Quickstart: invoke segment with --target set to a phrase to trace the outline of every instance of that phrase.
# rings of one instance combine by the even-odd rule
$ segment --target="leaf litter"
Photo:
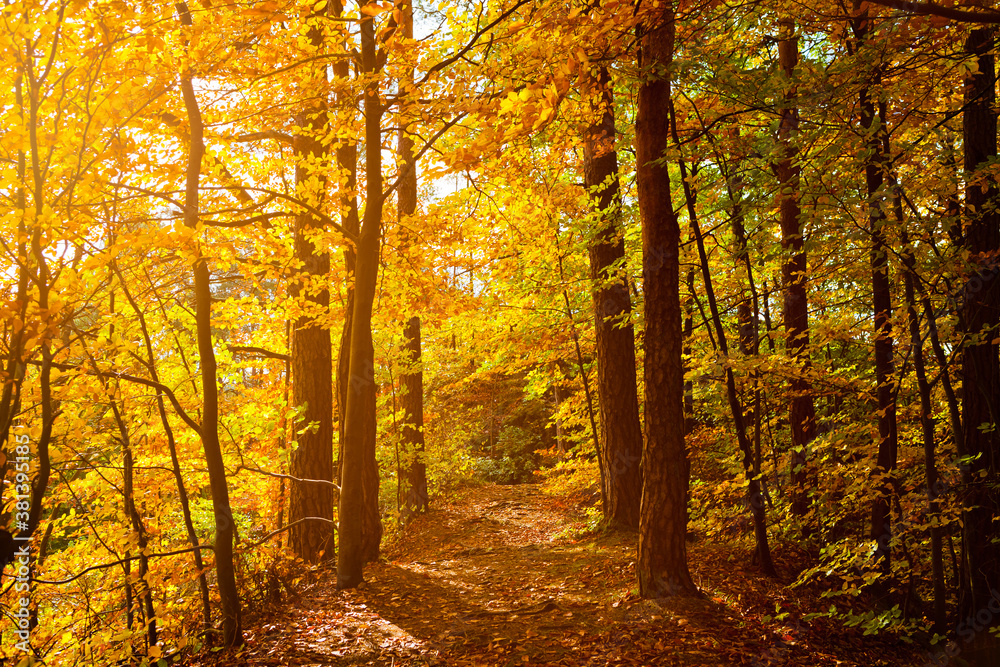
[[[635,585],[635,533],[609,531],[573,539],[566,527],[582,529],[585,517],[574,503],[542,493],[537,485],[526,485],[465,487],[414,520],[381,560],[365,567],[365,583],[355,590],[338,592],[332,565],[318,568],[314,576],[296,589],[298,593],[248,623],[246,646],[236,655],[201,653],[190,666],[229,665],[328,667],[333,665],[499,667],[534,665],[555,667],[611,665],[634,666],[899,666],[923,664],[919,651],[891,638],[873,638],[824,618],[802,621],[803,614],[818,611],[815,593],[788,588],[759,574],[750,564],[751,554],[741,542],[696,541],[688,544],[690,570],[705,599],[641,600]],[[774,555],[780,569],[790,573],[801,553],[776,546]],[[772,619],[777,601],[786,613]]]

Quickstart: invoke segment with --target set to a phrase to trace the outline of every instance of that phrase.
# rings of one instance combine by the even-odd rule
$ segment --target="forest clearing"
[[[0,23],[0,664],[62,667],[206,664],[894,665],[1000,667],[1000,177],[996,60],[1000,8],[990,0],[305,0],[4,0]]]

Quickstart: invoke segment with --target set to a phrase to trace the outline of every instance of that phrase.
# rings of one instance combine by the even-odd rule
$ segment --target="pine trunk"
[[[688,570],[686,554],[687,502],[689,470],[684,438],[682,340],[679,288],[679,223],[671,202],[671,183],[667,166],[651,163],[661,158],[667,145],[670,90],[668,72],[673,58],[674,20],[672,6],[664,11],[655,25],[647,26],[641,40],[641,64],[650,75],[639,88],[636,133],[638,199],[642,229],[645,306],[645,437],[642,462],[644,477],[641,501],[637,569],[640,595],[647,598],[699,594]]]
[[[807,450],[815,436],[816,422],[811,386],[805,375],[810,366],[809,352],[808,305],[806,290],[807,260],[800,217],[799,197],[800,169],[794,160],[797,152],[793,142],[799,123],[798,110],[789,105],[779,110],[781,115],[778,136],[781,158],[775,166],[779,184],[779,210],[782,245],[786,253],[782,268],[783,300],[783,315],[787,353],[796,359],[800,367],[799,374],[791,380],[789,419],[792,438],[792,512],[800,518],[806,514],[808,506]],[[780,20],[779,65],[788,81],[786,100],[791,100],[797,94],[792,80],[798,60],[798,47],[794,23],[788,19]]]
[[[383,202],[381,168],[381,120],[383,112],[377,80],[372,79],[365,89],[364,101],[365,131],[366,206],[357,246],[354,295],[352,311],[342,467],[342,479],[339,523],[338,588],[354,588],[363,581],[363,564],[378,557],[381,529],[378,507],[378,471],[375,459],[376,407],[376,387],[374,379],[374,352],[371,324],[378,272]],[[376,70],[376,48],[373,19],[369,17],[360,22],[362,73],[370,77]]]
[[[884,576],[891,575],[891,544],[892,530],[890,505],[893,489],[891,474],[896,468],[898,444],[894,382],[894,345],[891,328],[892,307],[887,244],[885,232],[887,219],[884,203],[885,197],[883,190],[888,157],[884,101],[877,106],[872,95],[877,95],[881,86],[881,63],[876,63],[866,86],[861,90],[859,104],[861,111],[860,123],[864,138],[864,166],[868,203],[868,222],[871,241],[871,261],[874,326],[874,352],[879,440],[878,444],[875,498],[871,513],[870,535],[876,542],[876,559]],[[861,49],[866,45],[871,23],[869,13],[866,8],[853,21],[853,30]]]
[[[586,132],[583,159],[585,183],[598,216],[597,230],[589,247],[590,272],[594,285],[595,325],[598,397],[600,416],[599,436],[602,458],[606,462],[605,515],[613,524],[632,529],[638,529],[642,482],[642,435],[638,406],[634,335],[631,319],[632,304],[625,279],[615,274],[611,268],[625,256],[620,220],[620,198],[612,84],[608,69],[602,66],[591,79],[592,111],[596,119]]]
[[[292,404],[304,408],[289,466],[290,476],[302,479],[333,481],[333,399],[332,386],[333,368],[330,330],[324,321],[329,312],[329,291],[326,285],[330,268],[330,255],[312,242],[309,236],[323,225],[311,213],[303,212],[295,217],[294,252],[301,267],[288,292],[306,311],[293,323],[291,347]],[[333,515],[334,499],[333,489],[330,485],[292,481],[289,495],[289,545],[295,554],[309,562],[317,562],[324,554],[331,558],[334,547]],[[316,166],[322,167],[328,152],[323,142],[328,125],[326,105],[320,102],[309,109],[299,121],[302,131],[294,137],[293,147],[296,160],[295,175],[298,196],[320,210],[324,198],[325,178],[315,172]],[[317,50],[323,46],[322,32],[315,26],[309,30],[310,44]],[[325,67],[313,71],[314,83],[319,87],[326,84]],[[297,522],[311,516],[329,521],[313,521]]]
[[[959,602],[959,635],[969,646],[962,651],[962,658],[979,667],[1000,664],[1000,640],[988,630],[1000,623],[1000,614],[993,613],[1000,601],[995,591],[1000,590],[1000,550],[993,541],[998,531],[996,522],[1000,508],[1000,435],[995,415],[1000,414],[1000,363],[998,359],[997,328],[1000,323],[1000,283],[997,279],[997,253],[1000,249],[1000,216],[995,209],[997,188],[975,178],[974,172],[997,155],[997,119],[995,111],[995,65],[992,53],[994,34],[993,28],[980,28],[972,31],[966,43],[966,52],[978,56],[978,71],[966,81],[963,124],[966,179],[966,231],[963,242],[972,263],[972,277],[962,292],[963,300],[960,304],[960,324],[969,341],[962,351],[964,441],[962,454],[968,462],[963,469],[963,490],[965,509],[962,531],[964,557]]]

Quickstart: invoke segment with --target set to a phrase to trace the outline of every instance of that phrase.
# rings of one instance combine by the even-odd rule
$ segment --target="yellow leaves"
[[[518,93],[514,91],[510,91],[506,97],[501,101],[500,108],[500,114],[509,114],[514,112],[519,102],[519,97]]]
[[[278,2],[274,0],[267,0],[244,10],[241,14],[245,16],[250,16],[271,17],[276,14],[279,6]]]
[[[513,35],[520,31],[527,25],[525,21],[521,20],[515,20],[508,25],[508,34]]]
[[[384,2],[380,3],[376,2],[370,2],[360,7],[360,11],[363,15],[373,17],[394,10],[394,4],[390,2]]]

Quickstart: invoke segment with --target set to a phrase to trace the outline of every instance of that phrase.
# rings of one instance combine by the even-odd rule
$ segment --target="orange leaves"
[[[258,17],[265,17],[271,20],[281,20],[285,16],[277,14],[280,3],[275,0],[265,0],[264,2],[260,2],[240,12],[243,16]]]
[[[360,6],[360,11],[363,16],[373,17],[392,11],[395,7],[393,3],[387,1],[385,2],[368,2]]]

